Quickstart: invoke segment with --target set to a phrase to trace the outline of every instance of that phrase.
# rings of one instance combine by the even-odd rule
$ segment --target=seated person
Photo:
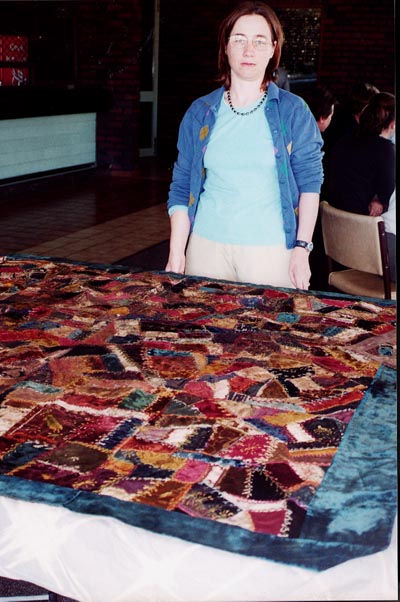
[[[396,212],[396,195],[395,190],[390,198],[388,210],[381,215],[384,220],[388,247],[389,256],[390,274],[392,282],[396,282]]]
[[[316,86],[302,96],[308,105],[316,121],[319,130],[324,137],[324,133],[330,125],[334,113],[336,100],[332,91],[328,88],[324,86]],[[310,286],[313,290],[329,290],[328,283],[328,268],[324,250],[320,216],[318,216],[314,232],[313,239],[314,249],[310,256],[311,275]],[[324,188],[322,185],[321,194],[321,199],[324,199]],[[325,162],[325,157],[323,157],[323,166]]]
[[[317,125],[321,133],[325,131],[331,123],[334,113],[336,101],[333,92],[328,88],[324,86],[317,86],[303,96],[312,112],[317,123]]]
[[[332,119],[331,126],[324,136],[324,147],[325,153],[328,153],[336,142],[343,137],[357,132],[359,124],[361,112],[369,102],[375,94],[380,92],[373,84],[367,83],[355,83],[347,99],[337,105]]]
[[[356,213],[375,216],[380,215],[387,210],[390,198],[395,188],[395,146],[391,140],[395,130],[395,97],[389,93],[383,92],[375,95],[361,113],[358,132],[354,135],[344,137],[335,144],[328,158],[326,166],[325,199],[332,205],[340,209]]]

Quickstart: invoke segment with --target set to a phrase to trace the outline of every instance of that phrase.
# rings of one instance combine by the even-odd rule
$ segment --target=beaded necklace
[[[228,88],[227,93],[227,99],[230,107],[233,112],[238,115],[242,116],[246,116],[251,114],[255,112],[264,102],[267,96],[267,89],[265,92],[259,103],[251,110],[246,112],[242,112],[238,111],[234,108],[232,103],[230,94],[230,90]]]

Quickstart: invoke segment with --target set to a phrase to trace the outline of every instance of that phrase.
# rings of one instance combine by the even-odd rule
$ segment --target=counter
[[[4,183],[20,178],[79,166],[94,165],[96,161],[96,124],[98,112],[110,109],[113,104],[110,91],[91,88],[66,90],[62,89],[43,89],[10,87],[0,89],[0,181]]]

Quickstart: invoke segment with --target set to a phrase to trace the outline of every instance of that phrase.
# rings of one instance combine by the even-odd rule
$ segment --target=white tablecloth
[[[322,572],[317,572],[252,557],[243,556],[153,533],[127,525],[117,519],[79,514],[63,508],[0,497],[0,575],[12,579],[28,581],[81,602],[241,602],[351,600],[397,600],[397,547],[395,526],[391,545],[383,552],[351,560]]]

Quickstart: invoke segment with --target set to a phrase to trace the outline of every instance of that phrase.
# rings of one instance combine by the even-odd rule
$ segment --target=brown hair
[[[219,31],[219,43],[218,66],[220,74],[219,79],[225,88],[229,88],[231,84],[231,72],[226,50],[231,32],[236,22],[240,17],[253,14],[262,16],[266,21],[271,31],[272,37],[272,42],[276,42],[274,53],[266,68],[261,88],[265,89],[268,83],[274,79],[274,72],[279,65],[284,37],[282,26],[276,14],[268,5],[261,1],[257,0],[247,0],[242,2],[222,21]]]
[[[303,97],[317,121],[321,118],[326,119],[332,114],[332,108],[336,103],[334,92],[325,86],[316,86],[307,93],[304,94]]]
[[[363,83],[358,82],[353,86],[350,97],[349,102],[351,111],[353,115],[359,115],[364,108],[369,102],[374,95],[380,92],[378,88],[372,84],[368,83],[369,82]]]
[[[386,92],[381,92],[374,95],[360,114],[359,130],[361,134],[373,134],[380,135],[383,130],[389,127],[389,125],[395,120],[395,98],[393,94]]]

